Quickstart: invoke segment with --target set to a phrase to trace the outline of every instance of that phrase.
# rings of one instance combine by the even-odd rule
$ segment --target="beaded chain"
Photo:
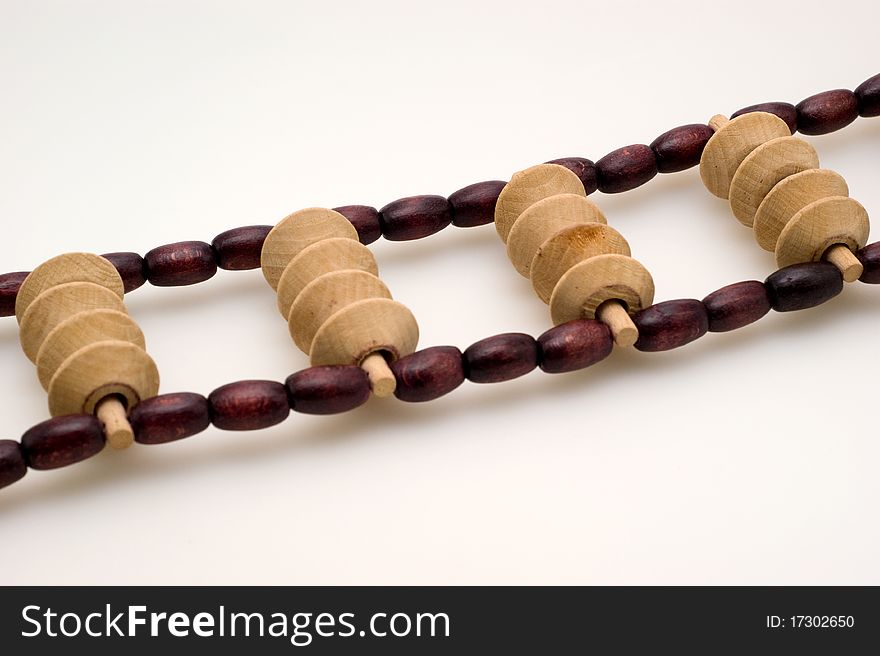
[[[54,469],[85,460],[105,448],[169,442],[198,434],[212,425],[223,430],[255,430],[281,423],[290,413],[335,414],[361,406],[372,395],[422,403],[446,395],[464,382],[491,383],[514,379],[538,368],[550,374],[584,369],[611,355],[615,345],[650,352],[679,348],[710,332],[726,332],[751,324],[773,310],[783,313],[818,306],[841,292],[846,281],[880,284],[880,242],[867,245],[869,218],[838,173],[821,168],[814,148],[793,134],[821,135],[844,128],[858,117],[880,117],[880,75],[872,76],[853,91],[841,89],[816,94],[795,105],[775,101],[746,107],[730,115],[668,130],[649,145],[637,144],[615,150],[594,162],[582,157],[563,157],[516,173],[510,180],[472,183],[448,196],[424,195],[398,199],[379,209],[361,205],[299,210],[276,225],[243,226],[218,234],[212,242],[186,241],[157,247],[146,253],[64,254],[30,271],[0,274],[0,316],[17,316],[22,346],[48,395],[51,418],[32,427],[18,440],[0,440],[0,489],[24,477],[28,469]],[[124,308],[123,296],[148,282],[156,286],[188,286],[210,279],[218,270],[262,269],[296,345],[310,356],[311,366],[281,381],[247,380],[223,385],[206,396],[190,392],[158,394],[160,373],[146,351],[143,333]],[[554,326],[536,338],[521,332],[485,337],[462,351],[452,345],[417,349],[419,327],[411,311],[391,297],[367,245],[381,237],[398,242],[428,237],[449,225],[471,227],[494,223],[515,269],[530,280],[538,297],[548,304]],[[643,185],[659,173],[679,172],[699,165],[702,182],[711,193],[729,201],[734,217],[754,231],[759,246],[774,253],[778,269],[764,280],[733,283],[702,298],[655,302],[652,275],[631,254],[629,245],[588,196],[594,192],[621,193]]]

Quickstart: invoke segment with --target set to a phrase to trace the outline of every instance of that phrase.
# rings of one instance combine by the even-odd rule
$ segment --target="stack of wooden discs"
[[[654,287],[651,275],[639,262],[632,258],[629,245],[619,232],[610,227],[597,205],[588,199],[580,179],[565,167],[554,164],[541,164],[516,173],[500,193],[495,210],[495,225],[501,239],[506,243],[508,256],[518,272],[530,279],[537,295],[550,306],[552,321],[557,324],[580,318],[597,318],[608,324],[618,345],[631,346],[639,334],[629,316],[653,303]]]
[[[786,123],[774,114],[753,111],[730,120],[720,115],[712,118],[710,124],[716,131],[707,143],[701,157],[700,170],[704,185],[714,195],[729,200],[733,213],[742,224],[753,228],[756,240],[762,248],[774,253],[779,267],[825,259],[838,267],[848,283],[861,276],[862,266],[853,252],[867,244],[869,229],[868,214],[860,203],[850,198],[847,184],[839,174],[819,167],[819,159],[813,147],[805,140],[792,136]]]
[[[20,328],[20,341],[25,354],[37,367],[38,378],[48,393],[49,409],[53,416],[77,413],[95,413],[104,423],[108,441],[114,448],[125,448],[133,442],[133,435],[126,419],[126,409],[158,393],[159,379],[157,367],[146,351],[143,333],[129,316],[123,303],[123,281],[114,266],[104,258],[88,253],[69,253],[54,258],[37,267],[23,282],[16,300],[16,315]]]
[[[418,342],[418,324],[407,307],[393,299],[387,287],[378,277],[378,269],[371,251],[359,242],[356,230],[344,216],[333,210],[322,208],[308,208],[291,214],[276,225],[266,237],[261,256],[262,273],[278,295],[278,308],[288,323],[291,336],[298,347],[309,355],[312,365],[360,365],[368,373],[374,395],[382,397],[391,395],[395,388],[395,379],[387,363],[414,352]]]

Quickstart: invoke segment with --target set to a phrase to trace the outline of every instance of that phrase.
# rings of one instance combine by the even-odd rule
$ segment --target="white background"
[[[680,350],[657,354],[619,352],[592,369],[556,377],[536,372],[515,381],[487,386],[468,384],[430,405],[374,400],[350,414],[328,417],[291,416],[284,424],[255,433],[207,432],[178,443],[107,453],[61,471],[34,472],[0,494],[0,583],[335,583],[880,584],[878,388],[880,289],[856,283],[820,309],[769,317],[736,333],[712,334]],[[26,270],[63,251],[138,250],[185,239],[209,240],[231,226],[275,222],[300,207],[383,203],[408,194],[451,192],[473,181],[499,178],[552,157],[591,156],[760,101],[799,99],[822,90],[854,86],[877,72],[877,3],[777,2],[702,3],[472,2],[1,2],[0,7],[0,271]],[[162,391],[209,391],[226,382],[250,378],[282,379],[308,362],[292,343],[261,272],[224,272],[194,288],[141,288],[126,300],[162,373]],[[374,244],[383,279],[420,320],[422,346],[469,343],[502,331],[541,332],[550,326],[548,310],[513,269],[492,226],[444,232],[419,242]],[[658,300],[703,296],[726,283],[766,277],[775,263],[692,171],[658,178],[630,194],[593,196],[655,277]],[[14,318],[0,321],[0,434],[13,438],[47,416],[46,396],[19,347]],[[880,119],[861,119],[837,134],[812,138],[824,165],[845,175],[854,198],[877,214]]]

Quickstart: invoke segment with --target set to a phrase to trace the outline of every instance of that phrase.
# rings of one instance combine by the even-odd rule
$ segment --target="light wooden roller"
[[[608,325],[618,346],[632,346],[639,335],[630,315],[653,301],[653,281],[643,266],[631,258],[629,245],[617,231],[609,227],[602,212],[585,194],[579,178],[559,165],[543,164],[515,174],[499,195],[495,216],[499,234],[506,243],[509,258],[519,273],[531,279],[532,285],[539,297],[551,306],[551,317],[556,324],[582,317],[596,318]]]
[[[392,395],[397,384],[388,362],[415,351],[418,339],[418,326],[408,309],[393,300],[387,286],[377,277],[378,269],[371,251],[357,241],[357,234],[350,222],[337,212],[322,208],[310,208],[289,215],[270,231],[263,248],[261,260],[264,276],[278,292],[278,309],[288,322],[289,331],[296,345],[309,355],[312,365],[358,365],[368,374],[374,396],[385,397]]]
[[[760,247],[774,252],[779,267],[823,259],[835,265],[848,283],[858,279],[863,267],[853,251],[866,245],[869,229],[868,214],[861,205],[848,197],[848,189],[844,180],[835,172],[819,169],[818,157],[812,146],[804,140],[791,136],[784,122],[773,114],[755,111],[729,121],[721,115],[712,118],[709,123],[716,131],[706,145],[701,157],[700,168],[704,184],[711,193],[729,199],[732,211],[740,222],[752,228]]]
[[[24,352],[37,366],[38,378],[48,393],[49,411],[54,416],[75,413],[94,413],[102,423],[108,444],[114,448],[125,448],[133,444],[134,436],[127,418],[127,409],[158,393],[159,378],[155,363],[146,353],[143,333],[127,314],[122,300],[123,286],[121,277],[110,262],[99,256],[83,253],[72,253],[55,257],[34,270],[22,284],[25,294],[17,299],[21,342]]]

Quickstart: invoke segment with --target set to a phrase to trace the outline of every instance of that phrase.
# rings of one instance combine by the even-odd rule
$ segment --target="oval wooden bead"
[[[71,355],[85,345],[100,341],[115,340],[129,342],[142,349],[146,348],[143,333],[136,323],[124,312],[110,309],[85,310],[73,315],[60,323],[47,335],[36,356],[37,374],[42,386],[47,390],[52,377],[63,362]]]
[[[216,389],[208,396],[211,420],[214,426],[223,430],[255,430],[272,426],[281,423],[288,417],[290,410],[285,386],[279,382],[264,380],[247,380],[227,384]]]
[[[758,146],[772,139],[791,135],[787,124],[777,116],[766,112],[750,112],[733,119],[716,131],[706,144],[700,160],[700,175],[705,187],[714,195],[724,199],[728,199],[731,180],[745,157]]]
[[[517,271],[525,277],[529,277],[531,262],[544,242],[559,231],[576,224],[595,223],[605,224],[606,220],[602,212],[594,202],[582,195],[574,194],[558,194],[539,201],[528,207],[515,222],[507,237],[507,254]]]
[[[732,119],[747,113],[762,112],[773,114],[777,116],[787,124],[791,134],[794,134],[797,130],[797,111],[794,105],[784,102],[766,102],[748,106],[733,113],[730,118]]]
[[[654,153],[657,165],[657,170],[661,173],[669,173],[682,171],[698,165],[704,147],[715,132],[706,124],[690,124],[674,128],[662,134],[653,141],[650,146]]]
[[[15,313],[20,325],[25,313],[32,303],[46,290],[67,283],[91,283],[109,290],[121,300],[124,293],[123,281],[116,269],[108,260],[90,253],[67,253],[53,258],[40,265],[23,280],[17,295]]]
[[[11,440],[0,440],[0,488],[8,486],[24,477],[27,472],[27,465],[20,445],[17,441]]]
[[[863,266],[863,272],[859,279],[862,282],[869,284],[880,284],[880,242],[876,242],[859,250],[856,254]]]
[[[98,402],[110,395],[118,395],[125,399],[126,406],[131,408],[141,401],[157,394],[159,387],[159,373],[153,360],[139,347],[129,342],[117,341],[101,341],[82,347],[64,361],[50,381],[48,389],[50,413],[54,416],[76,413],[93,413]]]
[[[62,467],[82,461],[96,455],[104,448],[105,439],[99,419],[90,415],[74,414],[53,418],[36,425],[23,434],[21,441],[22,450],[29,467],[38,470],[48,470]]]
[[[657,162],[653,150],[649,146],[642,144],[634,144],[613,151],[597,161],[596,165],[598,189],[604,193],[621,193],[635,188],[645,183],[654,177],[658,172]]]
[[[635,314],[633,320],[638,329],[639,336],[634,346],[641,351],[652,352],[665,351],[683,346],[703,336],[708,330],[708,319],[706,309],[700,301],[693,299],[682,299],[658,303]]]
[[[539,201],[558,194],[575,194],[586,196],[584,187],[579,178],[567,168],[556,164],[540,164],[515,173],[499,194],[495,209],[495,227],[502,240],[506,243],[511,229],[516,221],[526,208]]]
[[[15,307],[17,295],[23,281],[27,278],[30,272],[10,272],[12,273],[0,274],[0,317],[14,316],[15,312]]]
[[[565,167],[577,175],[584,187],[584,191],[588,195],[596,191],[598,187],[596,168],[595,164],[591,160],[580,157],[566,157],[548,161],[547,164],[557,164]]]
[[[806,170],[819,168],[819,157],[811,144],[799,138],[788,136],[771,140],[760,145],[746,156],[736,171],[730,184],[729,197],[731,208],[734,215],[744,226],[751,227],[759,205],[774,186],[779,182],[790,176]]]
[[[42,293],[29,305],[20,322],[20,340],[23,351],[32,362],[36,362],[36,357],[47,335],[58,325],[73,315],[84,311],[98,309],[109,309],[125,313],[126,309],[119,295],[103,286],[88,282],[71,282],[51,287]]]
[[[494,383],[515,379],[528,373],[538,366],[538,345],[534,338],[529,335],[521,333],[505,333],[483,339],[473,344],[464,351],[463,358],[467,379],[476,383]]]
[[[603,254],[616,254],[631,256],[630,247],[622,235],[611,227],[600,223],[588,223],[564,228],[545,241],[539,248],[530,265],[530,276],[533,288],[541,299],[546,303],[550,302],[553,290],[561,277],[573,266],[592,257]]]
[[[259,268],[262,248],[265,240],[272,227],[267,225],[253,225],[232,229],[218,234],[212,241],[211,246],[216,256],[217,265],[223,270],[249,270]]]
[[[379,239],[382,235],[380,218],[378,210],[372,206],[354,205],[340,206],[332,209],[341,214],[350,221],[357,233],[359,242],[365,245],[372,243]]]
[[[213,249],[209,244],[199,241],[184,241],[158,247],[151,250],[144,257],[148,274],[148,280],[152,285],[161,287],[193,285],[209,279],[216,274],[217,266]]]
[[[203,395],[192,393],[172,393],[157,396],[144,400],[134,407],[129,414],[129,421],[134,431],[136,441],[143,444],[161,444],[196,435],[209,427],[210,423],[209,403]]]
[[[375,298],[391,299],[391,294],[386,285],[374,275],[368,272],[356,270],[342,270],[328,273],[320,276],[307,285],[296,298],[290,309],[289,328],[291,336],[298,347],[308,354],[315,335],[321,327],[333,314],[358,301]]]
[[[832,196],[848,196],[848,187],[844,179],[836,172],[826,169],[810,169],[790,176],[777,183],[766,195],[756,210],[753,226],[756,239],[761,247],[771,252],[775,251],[779,236],[792,217],[807,205],[820,199]]]
[[[273,289],[277,289],[277,285],[284,270],[291,260],[306,247],[322,240],[338,237],[358,240],[358,233],[352,224],[341,213],[325,208],[307,208],[293,213],[282,220],[270,231],[265,240],[261,256],[261,265],[264,277]]]
[[[499,196],[506,183],[502,181],[493,180],[472,184],[458,190],[452,194],[448,198],[452,212],[452,224],[457,227],[473,227],[488,224],[494,221],[495,206]]]
[[[324,415],[342,413],[353,409],[363,404],[369,399],[371,391],[369,378],[366,372],[358,366],[351,365],[311,367],[295,373],[288,377],[285,383],[290,405],[294,411],[307,414]]]
[[[132,252],[115,252],[101,255],[101,257],[107,260],[115,267],[123,282],[124,292],[126,294],[142,286],[146,281],[145,261],[139,254]]]
[[[277,290],[277,302],[279,310],[285,319],[289,319],[291,306],[306,286],[317,278],[327,273],[340,270],[360,270],[378,276],[378,269],[375,258],[370,250],[360,242],[346,238],[329,238],[311,245],[302,250],[286,267],[278,283]]]
[[[858,104],[860,116],[867,117],[871,117],[880,116],[880,73],[868,79],[857,87],[854,91]]]
[[[391,361],[413,352],[417,345],[419,332],[417,323],[409,309],[401,303],[386,298],[373,298],[352,303],[337,312],[324,322],[314,337],[309,355],[313,366],[326,365],[359,364],[367,356],[375,352],[381,352]]]
[[[795,311],[818,306],[839,294],[843,288],[843,278],[841,272],[832,264],[825,262],[808,262],[789,266],[776,271],[766,279],[765,284],[772,308],[779,312]]]
[[[812,135],[819,135],[829,133],[840,129],[848,125],[859,116],[859,105],[857,97],[852,91],[844,89],[837,89],[816,94],[805,99],[796,106],[798,114],[798,128],[803,134]]]
[[[547,373],[564,373],[586,368],[604,359],[613,351],[613,339],[609,327],[600,321],[587,319],[577,319],[556,326],[543,333],[537,340],[540,348],[540,368]]]
[[[777,265],[781,268],[793,264],[820,260],[830,247],[837,244],[844,244],[854,251],[864,246],[867,242],[869,231],[869,220],[865,208],[855,200],[847,197],[827,197],[811,203],[796,213],[781,232],[775,251]]]
[[[767,292],[762,281],[745,281],[726,286],[710,294],[702,300],[708,317],[708,331],[713,332],[725,332],[741,328],[756,321],[768,313],[771,308]]]
[[[424,402],[436,399],[452,391],[461,385],[465,378],[462,355],[459,349],[453,346],[438,346],[417,351],[396,361],[390,365],[396,380],[395,396],[402,401],[411,402]]]
[[[613,299],[623,302],[630,314],[650,305],[653,301],[654,285],[650,274],[636,259],[618,254],[606,254],[596,256],[575,265],[562,276],[555,287],[550,300],[551,317],[554,325],[581,318],[594,319],[599,305]]]
[[[383,236],[390,241],[405,241],[423,238],[438,232],[450,224],[452,220],[452,213],[447,199],[441,196],[433,195],[421,195],[399,199],[388,204],[379,210],[380,220]]]

